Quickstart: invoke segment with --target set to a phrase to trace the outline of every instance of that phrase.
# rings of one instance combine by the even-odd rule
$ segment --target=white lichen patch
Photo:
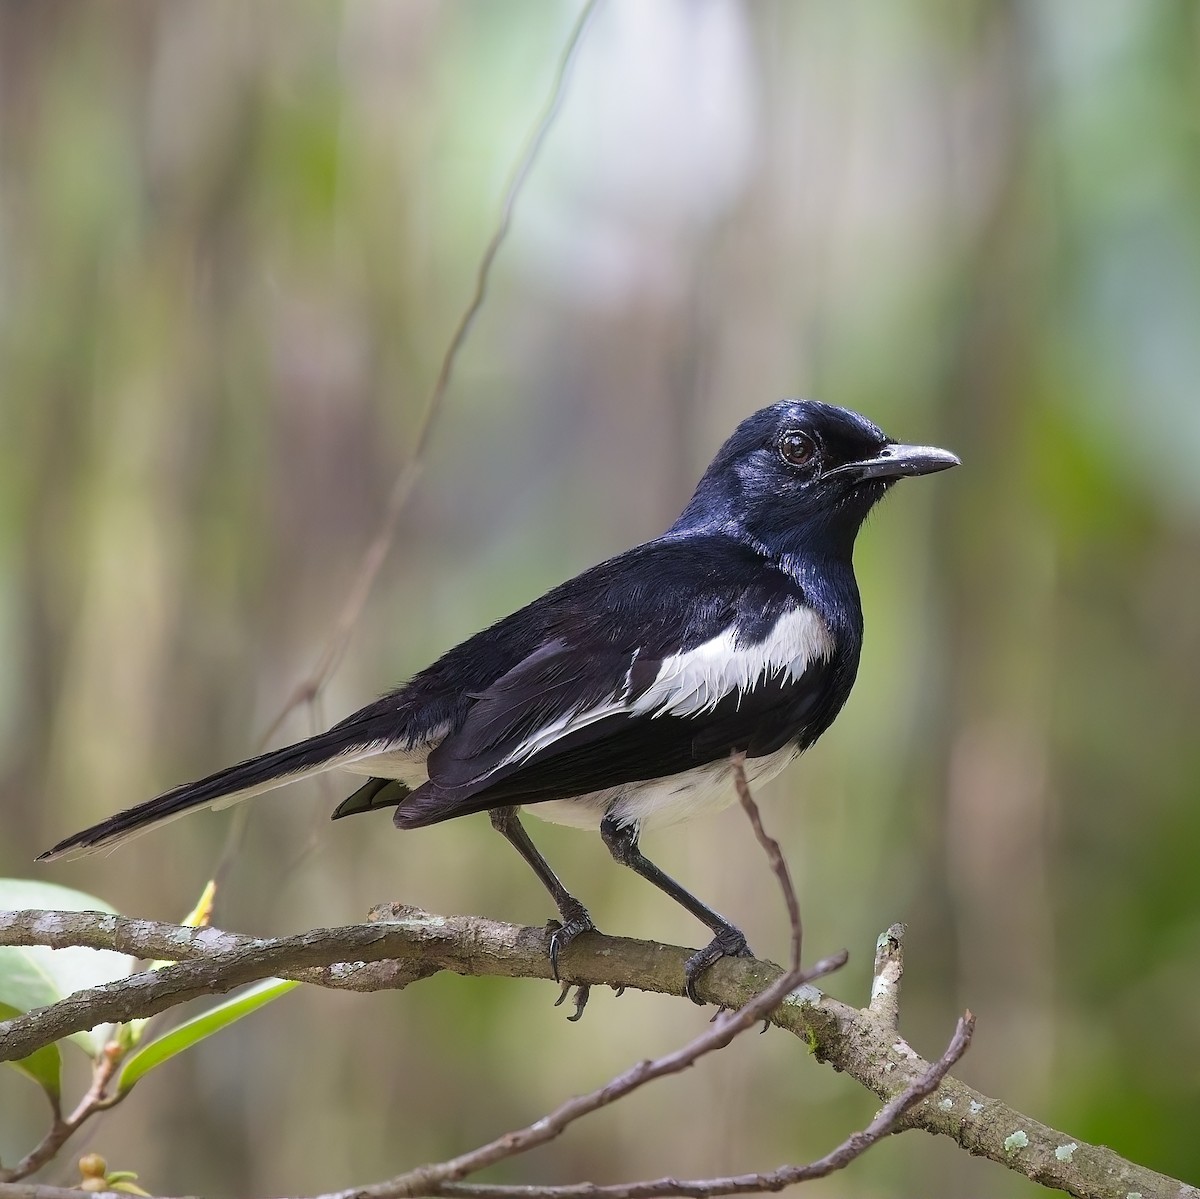
[[[1138,1192],[1130,1192],[1126,1194],[1126,1199],[1143,1199],[1142,1193]]]
[[[940,1100],[938,1105],[941,1110],[946,1111],[952,1110],[953,1106],[953,1101],[949,1098],[944,1098]]]
[[[1058,1146],[1055,1150],[1055,1156],[1058,1161],[1069,1163],[1072,1159],[1073,1154],[1078,1147],[1077,1143],[1072,1142]]]
[[[790,992],[784,999],[782,1003],[799,1006],[816,1006],[823,1000],[824,995],[818,988],[810,984],[804,984]]]
[[[902,1040],[898,1040],[892,1047],[893,1052],[901,1056],[910,1060],[919,1060],[919,1055]]]
[[[1003,1143],[1003,1147],[1006,1153],[1012,1153],[1020,1149],[1026,1148],[1029,1142],[1027,1135],[1023,1130],[1018,1129],[1008,1136]]]
[[[983,1110],[983,1104],[977,1101],[971,1101],[969,1105],[969,1110],[972,1115],[979,1115]]]
[[[370,923],[394,925],[414,930],[427,929],[440,929],[448,926],[449,922],[445,916],[435,914],[407,905],[398,905],[390,912],[386,912],[387,905],[380,905],[369,914]]]

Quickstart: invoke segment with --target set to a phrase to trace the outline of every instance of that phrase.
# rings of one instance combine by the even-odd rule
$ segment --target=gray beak
[[[957,456],[943,449],[927,446],[892,444],[882,449],[876,457],[837,467],[831,474],[854,473],[863,479],[882,478],[895,478],[925,475],[948,469],[961,464]]]

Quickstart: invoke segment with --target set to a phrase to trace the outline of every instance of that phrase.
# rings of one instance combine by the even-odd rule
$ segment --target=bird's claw
[[[567,982],[562,984],[562,991],[553,1006],[561,1006],[565,1001],[570,990],[575,986],[574,1013],[568,1017],[568,1022],[578,1022],[581,1018],[590,996],[590,984],[575,984]]]
[[[703,1006],[704,1002],[696,993],[695,984],[703,973],[723,957],[754,957],[743,932],[732,926],[727,926],[719,931],[709,945],[693,954],[686,962],[684,968],[684,994],[695,1004]]]
[[[578,936],[586,932],[595,931],[595,926],[583,905],[576,902],[574,906],[561,912],[562,920],[550,920],[546,926],[550,933],[548,955],[554,981],[561,982],[559,967],[560,956]]]

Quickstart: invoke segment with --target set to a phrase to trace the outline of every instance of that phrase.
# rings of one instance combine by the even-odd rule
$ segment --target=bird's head
[[[769,549],[806,550],[849,555],[857,532],[871,508],[899,478],[936,472],[960,464],[956,455],[942,449],[897,443],[866,418],[849,410],[814,401],[782,400],[747,417],[718,452],[673,530],[680,531],[707,528],[748,535]]]

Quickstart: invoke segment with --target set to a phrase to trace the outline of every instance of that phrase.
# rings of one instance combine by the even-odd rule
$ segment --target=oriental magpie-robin
[[[695,977],[721,957],[748,953],[744,934],[649,861],[639,849],[639,834],[733,802],[731,754],[741,751],[751,783],[772,778],[825,731],[844,704],[856,675],[864,627],[851,550],[868,511],[898,478],[936,472],[959,464],[946,450],[896,443],[863,416],[815,401],[783,400],[745,419],[714,458],[681,516],[664,534],[578,575],[449,651],[404,685],[317,735],[185,784],[69,837],[41,856],[47,859],[105,847],[196,808],[225,806],[309,775],[340,768],[369,778],[332,813],[336,818],[394,806],[394,824],[406,830],[485,810],[553,896],[561,922],[549,945],[556,978],[559,952],[594,924],[537,850],[517,817],[526,805],[544,819],[598,830],[613,856],[675,899],[713,931],[715,939],[686,964],[686,989],[693,998]]]

